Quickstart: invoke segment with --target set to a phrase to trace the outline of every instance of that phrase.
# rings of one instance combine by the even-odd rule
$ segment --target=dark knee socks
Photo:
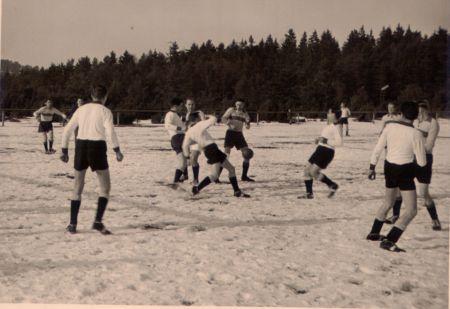
[[[81,202],[82,201],[76,200],[71,200],[70,220],[70,224],[77,225],[77,219],[80,206]]]
[[[380,234],[382,227],[384,223],[384,222],[377,219],[375,219],[370,233],[376,234]]]
[[[48,148],[47,141],[43,142],[43,144],[46,152],[47,150],[48,152]]]
[[[313,180],[311,179],[303,181],[305,182],[306,192],[310,194],[314,193],[313,192]]]
[[[197,187],[199,191],[206,187],[207,186],[211,183],[211,179],[209,177],[205,177],[200,183]]]
[[[329,187],[335,184],[335,183],[324,174],[322,174],[322,179],[320,181],[324,183]]]
[[[426,205],[427,209],[428,212],[432,220],[437,220],[438,218],[438,217],[434,201],[431,201],[433,202],[429,205]]]
[[[394,226],[386,237],[389,240],[395,243],[398,241],[403,232],[404,231],[399,228]]]
[[[199,173],[199,167],[200,169],[199,165],[195,165],[197,166],[192,166],[194,180],[197,181],[198,181]]]
[[[249,169],[250,163],[248,161],[244,161],[243,164],[242,177],[248,177],[247,174]]]
[[[229,177],[230,182],[233,188],[233,189],[235,192],[240,190],[239,186],[238,185],[237,179],[234,175],[234,177]]]
[[[107,198],[103,197],[99,197],[98,200],[98,204],[96,216],[95,221],[97,222],[101,222],[105,211],[107,206],[108,200]]]
[[[396,199],[393,207],[393,215],[396,216],[400,216],[400,211],[402,202],[402,198],[401,197]]]
[[[184,178],[184,180],[186,180],[188,179],[188,169],[186,166],[183,172]]]
[[[49,149],[52,150],[53,150],[53,140],[49,140]]]
[[[176,169],[174,179],[175,184],[176,182],[180,182],[180,177],[181,177],[183,173],[184,172],[179,169]]]

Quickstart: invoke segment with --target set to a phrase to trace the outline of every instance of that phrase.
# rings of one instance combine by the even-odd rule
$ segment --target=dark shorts
[[[248,145],[246,141],[242,132],[235,131],[231,130],[227,130],[225,138],[224,147],[229,148],[231,148],[235,147],[239,150],[242,148],[248,147]]]
[[[429,184],[431,183],[432,173],[433,155],[431,154],[426,154],[426,158],[427,162],[426,166],[422,167],[416,164],[416,177],[419,183],[425,184]]]
[[[175,134],[171,139],[171,145],[172,149],[176,152],[176,154],[182,153],[182,146],[185,134]]]
[[[217,144],[213,143],[205,147],[203,151],[204,151],[205,156],[207,159],[207,163],[209,164],[222,163],[226,160],[227,156],[227,155],[218,148]]]
[[[51,121],[42,121],[39,123],[38,132],[45,132],[45,133],[53,130],[53,126]]]
[[[339,124],[348,124],[348,118],[347,117],[343,117],[339,119]]]
[[[386,188],[398,188],[403,191],[415,190],[416,189],[414,181],[415,176],[416,172],[416,163],[410,163],[401,165],[393,164],[385,160],[384,168],[385,178],[385,182]]]
[[[318,166],[322,169],[326,169],[327,167],[333,159],[335,151],[332,149],[319,145],[309,159],[309,163],[314,164]]]
[[[92,171],[99,170],[104,170],[109,168],[107,157],[107,146],[105,141],[98,141],[84,140],[76,139],[75,151],[74,166],[75,170],[79,171],[84,170],[90,167]]]

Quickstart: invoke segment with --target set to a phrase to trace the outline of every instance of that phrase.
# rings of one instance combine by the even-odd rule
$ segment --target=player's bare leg
[[[47,134],[48,133],[44,132],[42,134],[42,139],[46,155],[47,154],[49,154],[48,142],[46,141],[48,141]]]
[[[54,138],[53,130],[52,130],[48,132],[48,136],[49,150],[48,150],[50,154],[55,153],[55,150],[53,148],[53,136]]]
[[[250,161],[251,157],[248,157],[250,150],[252,154],[253,152],[247,147],[243,147],[242,149],[241,147],[241,151],[243,159],[243,165],[241,181],[247,181],[252,182],[255,180],[249,177],[248,176],[248,170],[250,165]]]
[[[76,233],[77,219],[80,207],[82,194],[83,192],[85,181],[86,169],[80,171],[74,170],[74,185],[71,202],[70,223],[66,229],[69,232],[73,234]]]
[[[387,214],[393,206],[399,191],[398,188],[386,188],[385,194],[385,198],[382,205],[380,206],[378,210],[371,230],[367,237],[368,240],[381,240],[385,237],[380,234],[381,230],[384,223],[385,223]]]
[[[231,148],[230,147],[226,147],[225,146],[224,151],[229,159],[230,156],[231,150]],[[218,176],[218,177],[215,181],[215,183],[221,183],[220,180],[220,176],[222,172],[223,168],[221,165],[220,170]]]
[[[95,220],[92,227],[94,229],[105,235],[111,234],[111,232],[104,226],[102,222],[103,216],[107,206],[110,192],[111,188],[110,173],[108,168],[104,170],[97,170],[96,172],[99,183],[99,194],[97,210]]]
[[[432,220],[432,226],[433,230],[442,230],[441,226],[436,209],[434,201],[431,196],[429,192],[429,184],[423,183],[418,183],[418,195],[424,199],[425,205],[430,216]]]
[[[182,152],[181,152],[177,154],[177,167],[175,173],[174,179],[174,183],[178,183],[183,181],[184,179],[182,176],[184,172],[187,167],[187,162]]]
[[[400,211],[402,202],[402,197],[399,189],[397,189],[396,198],[392,208],[393,210],[393,215],[385,220],[385,223],[388,224],[394,224],[398,219],[400,215]]]

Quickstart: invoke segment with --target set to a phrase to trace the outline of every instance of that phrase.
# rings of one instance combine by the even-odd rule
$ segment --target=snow
[[[162,305],[276,306],[323,307],[448,308],[449,203],[450,199],[448,142],[450,121],[440,120],[441,130],[434,153],[434,170],[431,188],[444,231],[433,231],[427,210],[420,205],[418,214],[398,243],[407,253],[392,253],[380,249],[377,243],[365,240],[379,205],[383,202],[384,185],[381,160],[377,167],[378,177],[372,182],[365,176],[381,124],[350,122],[350,134],[325,173],[341,186],[334,199],[328,199],[326,186],[315,182],[316,199],[300,200],[296,197],[304,194],[303,168],[315,146],[312,142],[324,126],[325,122],[309,122],[298,125],[273,123],[255,124],[244,133],[255,154],[249,172],[258,182],[240,184],[242,189],[253,196],[249,199],[234,198],[229,183],[211,185],[194,198],[189,195],[189,184],[184,184],[183,189],[173,190],[163,184],[171,182],[176,161],[163,126],[117,127],[125,158],[123,162],[116,162],[111,148],[108,153],[112,179],[112,193],[104,221],[114,234],[106,237],[90,229],[95,214],[97,194],[95,174],[88,172],[79,218],[78,235],[64,233],[69,217],[69,201],[72,185],[73,148],[69,152],[71,160],[67,165],[58,160],[59,152],[45,156],[36,123],[30,118],[0,128],[0,175],[1,179],[0,254],[0,303],[36,303]],[[222,147],[226,127],[217,125],[210,131]],[[230,159],[240,174],[242,159],[235,149]],[[55,125],[56,149],[60,147],[62,127]],[[205,159],[201,155],[201,178],[208,174]]]

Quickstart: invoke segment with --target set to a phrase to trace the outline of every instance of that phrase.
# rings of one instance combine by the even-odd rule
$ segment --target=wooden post
[[[1,115],[2,119],[2,128],[4,126],[5,118],[5,112],[6,111],[2,110],[2,117]]]
[[[117,112],[117,126],[121,125],[120,124],[120,112]]]
[[[259,112],[257,112],[256,119],[257,125],[259,125]]]

